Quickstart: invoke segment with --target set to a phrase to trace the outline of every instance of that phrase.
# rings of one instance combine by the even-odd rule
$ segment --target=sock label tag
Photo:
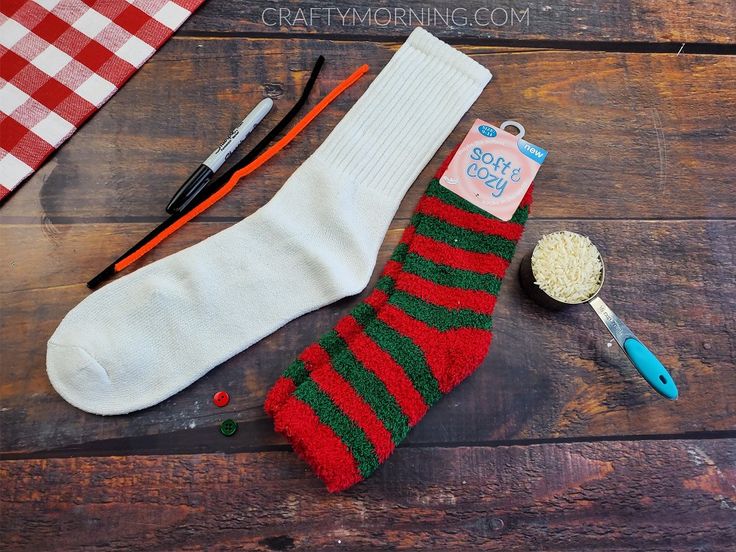
[[[507,121],[497,127],[477,118],[439,181],[441,185],[480,208],[505,221],[510,220],[547,156],[547,151],[523,139],[525,131],[522,125],[514,121]],[[519,134],[515,135],[503,130],[510,125],[519,129]]]

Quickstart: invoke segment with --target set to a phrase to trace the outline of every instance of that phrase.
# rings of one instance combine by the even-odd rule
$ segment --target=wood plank
[[[526,125],[529,139],[551,150],[538,179],[538,218],[699,218],[734,217],[732,155],[736,145],[736,88],[722,85],[736,80],[736,57],[707,55],[676,55],[507,49],[478,46],[458,46],[494,72],[494,79],[418,180],[425,183],[451,148],[462,139],[475,116],[496,122],[515,117]],[[269,118],[268,127],[290,107],[307,78],[317,54],[325,53],[329,59],[317,85],[312,104],[361,63],[370,63],[372,71],[319,117],[290,147],[206,214],[210,221],[218,217],[239,218],[250,213],[273,196],[289,175],[323,140],[387,61],[399,44],[317,40],[221,39],[189,38],[172,40],[0,210],[0,221],[17,223],[46,220],[54,224],[79,221],[161,220],[167,200],[212,148],[257,100],[268,94],[276,99],[275,115]],[[421,188],[415,185],[407,200],[413,206]],[[404,206],[398,216],[405,219],[411,211]]]
[[[412,27],[420,25],[445,39],[472,40],[537,40],[593,42],[663,42],[711,44],[733,44],[736,36],[736,6],[727,0],[705,0],[694,5],[686,0],[675,0],[664,4],[656,0],[601,0],[593,3],[582,0],[568,0],[555,4],[533,3],[515,0],[492,4],[479,0],[467,0],[461,3],[442,0],[397,4],[384,0],[372,0],[357,2],[341,2],[336,6],[315,0],[282,1],[277,4],[262,0],[243,2],[207,2],[183,27],[182,32],[211,33],[265,34],[308,33],[315,36],[340,34],[358,36],[365,39],[390,37],[398,39],[406,35]]]
[[[1,461],[0,526],[5,544],[15,550],[63,549],[210,550],[519,550],[638,550],[659,551],[728,550],[736,539],[736,439],[712,441],[606,442],[583,444],[551,444],[523,447],[400,448],[373,477],[346,492],[330,496],[292,452],[166,456],[145,456]]]
[[[675,404],[658,397],[642,382],[586,306],[556,315],[537,308],[522,295],[515,277],[507,278],[496,312],[496,333],[490,355],[476,374],[437,406],[410,435],[409,443],[453,443],[662,434],[731,430],[736,427],[736,343],[735,221],[548,221],[532,218],[511,271],[514,275],[520,258],[542,234],[563,228],[587,233],[600,247],[607,259],[607,282],[603,297],[662,359],[678,382],[682,396]],[[36,452],[68,447],[67,454],[211,450],[257,448],[283,443],[261,410],[264,395],[281,370],[307,345],[330,328],[359,298],[347,299],[298,319],[216,369],[188,389],[160,405],[129,416],[102,418],[77,411],[54,393],[45,375],[45,343],[64,315],[88,293],[82,284],[99,267],[106,250],[118,251],[142,232],[141,225],[91,225],[5,226],[2,256],[14,268],[2,278],[2,369],[0,373],[0,452]],[[226,412],[242,424],[237,439],[223,439],[215,429],[224,414],[210,403],[213,392],[227,388],[233,399]],[[154,253],[159,258],[223,228],[223,223],[196,223]],[[383,265],[401,234],[395,224],[381,250],[378,266]]]

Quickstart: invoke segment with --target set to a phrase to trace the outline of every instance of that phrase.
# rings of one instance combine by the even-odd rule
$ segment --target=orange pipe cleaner
[[[203,212],[225,196],[236,186],[239,180],[250,174],[267,162],[286,146],[315,118],[333,101],[343,92],[364,75],[369,69],[369,65],[363,65],[336,87],[302,118],[287,134],[248,165],[237,171],[233,175],[223,187],[176,221],[146,244],[139,249],[115,263],[114,268],[116,273],[121,271],[145,255],[192,219]]]

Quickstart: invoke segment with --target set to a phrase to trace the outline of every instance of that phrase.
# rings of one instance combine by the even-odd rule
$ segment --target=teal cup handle
[[[611,334],[634,366],[651,387],[664,397],[675,401],[679,394],[674,380],[664,366],[648,348],[642,344],[624,323],[597,295],[588,302],[604,323]]]
[[[643,344],[634,337],[630,337],[624,341],[624,351],[634,366],[645,380],[658,392],[665,397],[669,399],[674,400],[678,398],[678,389],[673,379],[667,370],[652,352]]]

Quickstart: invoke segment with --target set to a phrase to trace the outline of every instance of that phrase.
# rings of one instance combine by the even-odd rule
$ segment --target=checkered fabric
[[[0,0],[0,202],[25,179],[88,118],[108,100],[173,33],[204,0]]]

